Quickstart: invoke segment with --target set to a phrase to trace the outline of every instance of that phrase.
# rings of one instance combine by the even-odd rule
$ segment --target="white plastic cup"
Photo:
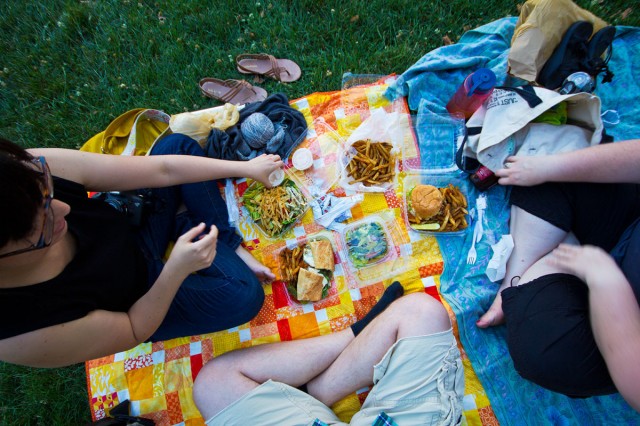
[[[285,175],[283,170],[281,169],[277,169],[272,172],[269,176],[269,181],[273,187],[280,185],[283,181]]]
[[[305,148],[300,148],[294,152],[292,159],[293,166],[298,170],[303,171],[307,169],[312,166],[313,162],[313,157],[312,153],[309,149]]]

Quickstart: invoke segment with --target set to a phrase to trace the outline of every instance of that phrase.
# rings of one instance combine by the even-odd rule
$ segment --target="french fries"
[[[286,249],[281,253],[283,281],[289,284],[296,284],[298,273],[301,267],[306,266],[306,262],[303,261],[303,247],[297,247],[292,250]]]
[[[423,221],[409,214],[409,221],[413,224],[422,224],[429,223],[438,224],[439,228],[434,230],[440,232],[452,232],[464,229],[468,226],[465,215],[468,214],[468,206],[466,198],[458,188],[450,183],[446,188],[437,188],[443,196],[443,206],[440,212],[426,221]]]
[[[395,173],[395,157],[391,152],[392,148],[392,144],[387,142],[373,142],[370,140],[358,140],[351,146],[356,150],[356,154],[347,165],[347,170],[352,179],[349,183],[353,184],[361,181],[365,186],[371,186],[392,181]]]

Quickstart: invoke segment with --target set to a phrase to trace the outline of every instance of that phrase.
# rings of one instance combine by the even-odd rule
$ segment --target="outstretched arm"
[[[635,410],[640,411],[640,366],[637,361],[640,350],[640,307],[628,281],[611,256],[601,249],[593,246],[577,246],[562,244],[553,253],[552,262],[569,273],[574,274],[586,282],[589,288],[589,299],[591,323],[596,342],[604,358],[615,385],[623,397]]]
[[[569,152],[542,156],[513,156],[506,159],[505,168],[496,171],[500,184],[505,185],[531,186],[546,182],[589,182],[610,183],[621,182],[640,183],[640,139],[603,144]]]
[[[283,165],[278,155],[262,155],[250,161],[232,161],[185,155],[131,156],[106,155],[59,148],[42,148],[29,150],[32,155],[45,157],[54,175],[68,179],[82,184],[90,191],[128,190],[149,187],[161,187],[231,177],[246,177],[257,180],[270,187],[269,174]]]

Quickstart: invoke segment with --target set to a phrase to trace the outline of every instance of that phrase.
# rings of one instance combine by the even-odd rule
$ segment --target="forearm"
[[[53,174],[82,184],[89,190],[99,191],[118,190],[127,190],[148,187],[164,187],[173,185],[211,180],[230,177],[251,177],[252,170],[248,162],[231,161],[184,155],[140,156],[126,156],[106,155],[63,149],[34,149],[29,151],[33,154],[45,156]]]
[[[142,297],[129,309],[128,314],[130,320],[133,333],[137,342],[142,342],[147,340],[160,326],[166,315],[177,291],[188,274],[182,273],[169,266],[169,268],[166,264],[156,281],[146,294]]]
[[[640,309],[631,287],[620,270],[610,273],[599,279],[588,280],[592,329],[599,349],[603,356],[615,385],[627,402],[636,410],[640,412],[640,365],[637,360],[640,352]]]
[[[599,182],[603,183],[614,182],[625,182],[640,183],[640,140],[630,140],[599,145],[579,150],[547,156],[544,161],[548,163],[543,169],[544,181],[569,182]]]

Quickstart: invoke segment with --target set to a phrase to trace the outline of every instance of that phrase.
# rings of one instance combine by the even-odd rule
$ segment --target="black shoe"
[[[554,90],[560,87],[564,80],[572,73],[583,70],[583,64],[587,57],[588,41],[592,34],[593,30],[593,26],[590,22],[584,21],[578,21],[571,25],[564,34],[559,44],[538,75],[537,82],[548,89]]]
[[[598,74],[604,73],[602,82],[606,83],[611,81],[614,75],[608,68],[608,63],[612,54],[612,44],[616,31],[614,26],[606,26],[594,34],[587,46],[587,55],[583,70],[596,78]],[[604,59],[602,57],[606,50],[606,55]]]

